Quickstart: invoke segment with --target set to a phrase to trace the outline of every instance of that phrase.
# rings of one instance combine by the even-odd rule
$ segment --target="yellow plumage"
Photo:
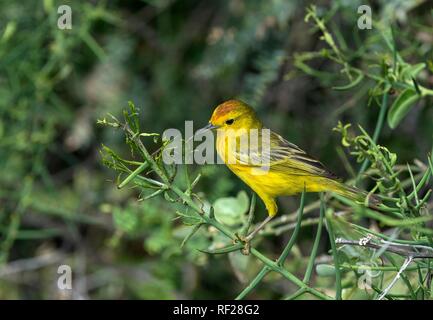
[[[361,200],[365,199],[365,193],[343,184],[318,161],[311,157],[295,145],[270,130],[268,138],[262,139],[265,129],[252,108],[239,100],[229,100],[216,108],[208,124],[213,128],[218,128],[216,148],[219,155],[229,168],[233,172],[251,188],[263,201],[271,218],[277,213],[278,209],[275,199],[279,196],[291,195],[302,193],[305,187],[306,192],[316,192],[331,191],[355,200]],[[251,130],[255,130],[254,133],[258,132],[258,140],[250,139],[247,149],[241,147],[242,139],[251,134]],[[257,165],[257,160],[264,158],[269,160]]]

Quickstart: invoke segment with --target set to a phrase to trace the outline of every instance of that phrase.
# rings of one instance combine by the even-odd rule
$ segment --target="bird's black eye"
[[[227,125],[230,125],[234,123],[234,119],[230,119],[225,122]]]

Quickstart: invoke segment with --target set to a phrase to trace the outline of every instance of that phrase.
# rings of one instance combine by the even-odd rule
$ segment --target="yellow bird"
[[[289,142],[277,134],[265,128],[253,109],[245,103],[239,100],[229,100],[217,106],[213,113],[208,125],[204,129],[217,129],[216,151],[231,171],[247,184],[263,201],[269,216],[252,232],[244,239],[248,241],[274,217],[278,210],[276,200],[277,196],[287,196],[302,193],[305,187],[306,192],[321,192],[330,191],[356,201],[364,201],[367,194],[353,187],[348,186],[340,182],[337,177],[325,168],[322,163],[314,159],[297,146]],[[247,148],[243,147],[242,141],[248,141]]]

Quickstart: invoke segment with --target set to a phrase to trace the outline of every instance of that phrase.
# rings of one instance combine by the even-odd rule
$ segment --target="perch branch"
[[[394,253],[406,257],[411,257],[414,259],[429,258],[433,258],[433,248],[422,246],[399,244],[381,240],[381,243],[377,243],[371,242],[371,237],[366,237],[357,241],[355,240],[349,240],[341,238],[337,238],[335,241],[336,244],[349,245],[367,247],[375,249],[382,249],[386,251]]]

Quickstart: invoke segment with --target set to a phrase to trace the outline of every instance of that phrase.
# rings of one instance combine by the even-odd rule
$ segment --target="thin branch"
[[[241,229],[240,234],[242,236],[246,236],[249,230],[254,219],[255,213],[256,198],[256,194],[253,192],[251,199],[250,205],[247,222],[245,224],[243,228]]]
[[[339,259],[336,246],[335,234],[333,226],[331,219],[332,219],[332,212],[326,212],[326,207],[324,210],[325,210],[326,225],[328,233],[331,246],[335,269],[335,299],[337,300],[341,300],[342,298],[342,293],[341,276]],[[323,194],[321,194],[321,200],[323,203]]]
[[[9,277],[14,274],[39,269],[44,267],[58,262],[65,258],[64,253],[58,252],[50,253],[26,259],[22,259],[13,261],[5,265],[0,268],[0,278]]]
[[[379,249],[394,253],[403,256],[407,257],[411,257],[414,259],[433,258],[433,249],[429,250],[430,248],[423,246],[409,245],[405,245],[394,243],[388,241],[379,243],[370,242],[371,238],[363,238],[357,241],[355,240],[350,240],[339,238],[335,240],[335,244],[350,245],[366,247],[375,249]]]
[[[303,213],[304,206],[305,192],[303,192],[301,196],[301,201],[300,206],[298,212],[298,217],[297,226],[290,239],[288,243],[280,256],[277,261],[277,265],[280,266],[282,265],[290,252],[296,240],[301,224],[301,220]],[[240,294],[236,297],[236,301],[242,299],[250,293],[271,270],[270,266],[264,266],[261,270],[256,276]]]
[[[290,272],[283,268],[275,262],[266,257],[254,248],[252,248],[251,251],[252,255],[253,255],[264,263],[268,267],[273,271],[280,273],[284,277],[301,288],[303,288],[312,294],[324,300],[332,300],[332,297],[328,296],[327,294],[323,293],[316,289],[310,287],[299,279],[294,275]]]
[[[382,293],[378,298],[378,300],[383,300],[383,299],[388,293],[397,281],[401,276],[403,272],[404,272],[411,262],[412,262],[413,258],[412,256],[408,256],[403,264],[397,274],[391,282],[385,289]]]
[[[388,95],[388,91],[386,87],[383,95],[382,100],[380,111],[377,121],[372,140],[376,143],[377,143],[380,133],[382,129],[386,114],[387,109]],[[368,159],[365,159],[360,168],[358,174],[356,178],[355,183],[358,184],[360,180],[362,175],[367,168],[370,162]]]

